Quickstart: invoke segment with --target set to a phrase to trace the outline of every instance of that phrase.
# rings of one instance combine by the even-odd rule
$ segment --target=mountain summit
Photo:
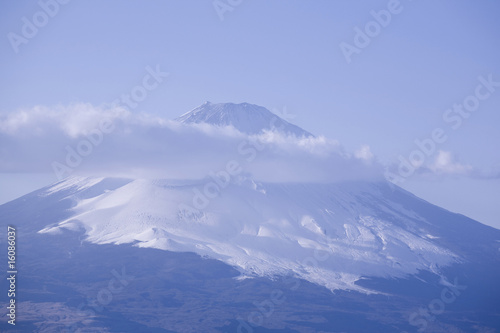
[[[258,134],[265,130],[277,131],[299,137],[303,136],[308,137],[313,135],[305,130],[284,120],[264,107],[247,103],[233,104],[235,103],[218,103],[216,104],[207,102],[177,118],[176,120],[186,124],[199,123],[205,123],[217,126],[232,126],[241,132],[248,134]]]

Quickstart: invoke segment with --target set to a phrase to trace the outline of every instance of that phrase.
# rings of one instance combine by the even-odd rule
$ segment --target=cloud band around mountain
[[[107,107],[81,103],[67,106],[45,107],[39,106],[9,114],[0,118],[0,172],[55,172],[59,178],[75,173],[112,176],[182,179],[199,179],[226,169],[229,165],[242,174],[247,174],[260,181],[277,182],[328,182],[383,179],[382,167],[374,162],[372,154],[347,154],[337,141],[321,137],[295,137],[272,131],[266,131],[257,135],[247,135],[231,127],[218,127],[205,124],[184,125],[178,122],[143,114],[134,114],[120,107]]]

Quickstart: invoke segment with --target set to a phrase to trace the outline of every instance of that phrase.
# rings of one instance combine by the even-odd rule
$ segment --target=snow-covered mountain
[[[308,137],[313,135],[299,127],[290,123],[263,107],[256,105],[245,103],[238,104],[230,103],[219,103],[215,104],[207,102],[175,119],[185,124],[198,123],[205,123],[217,126],[232,126],[243,133],[250,134],[256,134],[260,133],[264,130],[276,130],[288,134],[292,134],[298,137]]]
[[[200,332],[252,332],[262,325],[280,332],[325,332],[340,331],[363,332],[400,332],[401,328],[410,329],[431,327],[436,332],[471,330],[490,332],[498,317],[500,292],[493,281],[500,279],[500,231],[433,205],[388,182],[382,181],[339,181],[327,183],[261,182],[244,172],[231,177],[212,174],[202,179],[147,179],[108,177],[71,177],[0,206],[0,219],[16,227],[18,231],[20,272],[24,274],[24,297],[20,303],[27,331],[74,331],[67,327],[95,328],[94,332]],[[205,104],[177,119],[186,124],[203,123],[218,126],[232,126],[251,136],[269,129],[300,137],[313,135],[275,116],[264,108],[248,104]],[[460,316],[440,317],[444,324],[413,309],[443,299],[443,290],[455,290],[452,302],[446,292],[446,311],[453,309],[451,304],[459,297],[465,305],[453,305],[462,309]],[[117,266],[135,285],[126,281],[126,294],[114,293]],[[255,311],[267,319],[256,324],[249,319]],[[287,302],[273,302],[277,291],[286,297]],[[114,301],[100,300],[107,291]],[[7,238],[3,229],[0,233],[2,245]],[[83,308],[88,315],[80,316]]]
[[[323,184],[307,183],[300,184],[260,182],[247,175],[240,174],[227,180],[215,175],[199,180],[163,180],[73,177],[45,189],[39,195],[59,198],[61,191],[73,203],[68,217],[42,226],[37,231],[44,235],[62,234],[64,230],[84,230],[87,241],[99,244],[126,244],[182,252],[192,252],[222,261],[238,269],[245,276],[273,276],[290,274],[331,289],[347,289],[368,291],[356,284],[362,277],[403,277],[424,270],[439,274],[444,266],[467,261],[472,249],[484,248],[497,255],[497,242],[500,238],[498,231],[435,207],[388,182],[340,182]],[[298,136],[306,136],[311,134],[281,119],[264,108],[249,104],[212,104],[208,102],[177,119],[184,123],[206,123],[217,126],[233,126],[242,132],[250,135],[273,129]],[[473,241],[463,240],[465,234],[478,236]]]

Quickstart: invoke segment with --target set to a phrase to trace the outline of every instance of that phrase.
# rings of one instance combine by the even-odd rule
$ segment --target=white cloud
[[[472,166],[462,164],[455,160],[451,152],[439,150],[437,155],[434,161],[429,167],[429,169],[438,174],[448,174],[463,175],[470,174],[473,170]]]
[[[368,145],[364,145],[361,147],[355,152],[355,156],[360,159],[367,160],[365,161],[370,161],[372,160],[374,156],[369,146]]]
[[[81,103],[68,106],[59,105],[51,108],[41,106],[36,106],[30,109],[23,109],[13,113],[0,117],[0,133],[8,134],[12,136],[18,136],[22,134],[30,133],[38,135],[47,135],[46,131],[56,130],[60,131],[71,138],[75,138],[79,136],[88,134],[92,129],[96,128],[102,118],[110,118],[114,119],[131,117],[130,112],[122,108],[111,108],[95,107],[90,104]]]
[[[266,132],[260,135],[247,136],[231,127],[220,128],[202,124],[188,126],[172,121],[143,114],[138,115],[121,108],[95,107],[89,104],[75,104],[68,106],[59,106],[52,108],[39,106],[0,117],[0,172],[45,172],[53,170],[54,163],[70,168],[74,172],[84,174],[117,175],[139,177],[196,179],[206,177],[209,173],[223,170],[229,161],[235,161],[241,169],[241,174],[250,174],[255,178],[263,181],[328,182],[367,179],[383,179],[380,165],[368,166],[364,161],[372,156],[368,147],[353,156],[345,152],[337,141],[322,137],[299,138],[287,136],[274,132]]]
[[[409,177],[419,180],[430,181],[442,180],[448,177],[459,178],[486,179],[500,179],[500,166],[494,166],[488,170],[466,164],[459,162],[452,152],[442,150],[438,150],[435,156],[431,156],[429,162],[421,161],[418,163],[411,163],[405,159],[400,159],[399,164],[393,163],[386,167],[386,176],[388,180],[400,185]],[[360,157],[359,150],[356,154]]]

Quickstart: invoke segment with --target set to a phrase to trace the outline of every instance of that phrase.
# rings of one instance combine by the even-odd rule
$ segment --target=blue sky
[[[500,153],[497,147],[500,140],[500,88],[490,93],[456,130],[442,118],[446,110],[474,94],[480,77],[500,81],[500,4],[495,1],[326,1],[220,0],[230,9],[219,15],[212,1],[71,1],[58,7],[57,12],[39,27],[37,32],[15,51],[9,38],[11,33],[23,36],[24,18],[32,23],[42,9],[38,1],[4,2],[0,14],[0,90],[0,115],[40,106],[49,107],[79,103],[90,103],[97,106],[112,102],[142,82],[148,70],[157,66],[170,75],[130,112],[143,112],[172,119],[208,100],[214,102],[247,102],[293,114],[291,121],[313,133],[339,140],[346,150],[355,151],[365,144],[382,164],[397,169],[400,156],[407,158],[418,148],[414,141],[428,139],[435,128],[442,128],[448,137],[424,160],[424,165],[399,185],[427,200],[500,229]],[[49,166],[42,166],[36,174],[0,170],[0,202],[10,200],[31,190],[56,180]],[[340,46],[342,42],[355,46],[356,27],[363,31],[374,19],[372,12],[389,11],[388,7],[397,9],[386,26],[373,33],[368,45],[352,55],[348,64]],[[41,0],[42,4],[55,2]]]

